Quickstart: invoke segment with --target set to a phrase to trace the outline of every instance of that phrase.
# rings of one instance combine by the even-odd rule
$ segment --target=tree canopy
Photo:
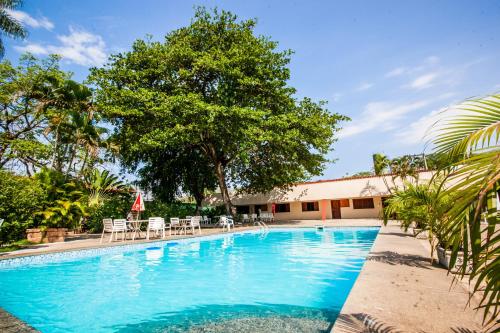
[[[308,98],[296,99],[295,89],[287,84],[291,74],[288,66],[292,52],[288,50],[279,51],[277,42],[254,34],[255,20],[238,21],[236,16],[226,11],[209,11],[199,7],[190,25],[170,32],[161,43],[150,40],[137,40],[130,51],[111,56],[109,63],[103,68],[92,70],[90,79],[97,87],[97,103],[115,128],[114,139],[122,147],[120,152],[125,166],[136,168],[149,152],[156,154],[160,151],[199,151],[211,166],[210,172],[215,175],[228,213],[231,209],[228,187],[250,192],[262,192],[277,187],[283,187],[321,173],[327,160],[325,156],[331,149],[339,123],[347,118],[327,110],[323,102],[315,102]]]

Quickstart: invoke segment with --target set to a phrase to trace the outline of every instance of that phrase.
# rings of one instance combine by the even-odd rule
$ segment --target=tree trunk
[[[202,204],[203,198],[202,198],[195,196],[196,205],[196,209],[195,214],[196,216],[201,215],[202,209]]]
[[[71,171],[71,169],[73,162],[74,158],[75,158],[77,146],[73,146],[73,151],[72,149],[71,156],[69,162],[69,163],[66,174],[66,179],[68,179]]]
[[[221,162],[220,161],[216,161],[215,165],[216,169],[216,175],[218,180],[219,186],[226,211],[227,215],[232,215],[232,203],[231,203],[229,194],[225,178],[224,170]]]

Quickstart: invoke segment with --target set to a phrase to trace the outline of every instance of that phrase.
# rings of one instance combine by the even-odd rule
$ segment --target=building
[[[274,211],[275,220],[305,220],[328,219],[378,218],[382,216],[383,201],[390,195],[388,187],[402,187],[403,182],[399,177],[395,178],[391,175],[379,176],[351,177],[346,178],[298,183],[286,191],[274,190],[266,194],[257,194],[253,195],[243,194],[232,196],[232,203],[236,206],[238,214],[248,214]],[[207,198],[207,203],[214,205],[222,204],[220,194]],[[433,172],[419,172],[419,181],[429,180],[432,176]]]

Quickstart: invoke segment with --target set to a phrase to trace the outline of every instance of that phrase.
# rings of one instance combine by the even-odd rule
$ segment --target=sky
[[[279,49],[293,49],[290,85],[297,89],[297,98],[307,97],[327,101],[329,111],[349,116],[352,121],[343,123],[333,150],[328,156],[333,162],[328,164],[323,174],[315,179],[337,178],[372,169],[372,153],[384,153],[390,157],[431,151],[428,128],[433,125],[447,107],[468,98],[481,96],[500,91],[500,1],[416,1],[354,1],[290,1],[234,0],[230,1],[98,0],[77,1],[73,0],[25,0],[23,6],[11,13],[28,28],[29,36],[24,40],[3,39],[6,46],[6,58],[14,62],[26,51],[42,57],[54,52],[63,56],[62,68],[72,72],[76,80],[82,81],[87,77],[89,67],[103,65],[109,55],[129,50],[133,41],[151,35],[157,41],[170,31],[189,24],[193,16],[195,5],[230,10],[242,19],[257,18],[256,33],[279,42]]]

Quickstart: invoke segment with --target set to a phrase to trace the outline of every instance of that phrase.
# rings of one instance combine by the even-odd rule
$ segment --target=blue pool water
[[[335,319],[345,301],[378,232],[378,228],[329,228],[322,232],[298,228],[230,234],[193,239],[111,248],[106,250],[75,252],[8,262],[0,261],[0,306],[43,332],[202,332],[204,328],[211,328],[210,332],[241,331],[266,331],[265,327],[275,325],[268,331],[324,331]]]

